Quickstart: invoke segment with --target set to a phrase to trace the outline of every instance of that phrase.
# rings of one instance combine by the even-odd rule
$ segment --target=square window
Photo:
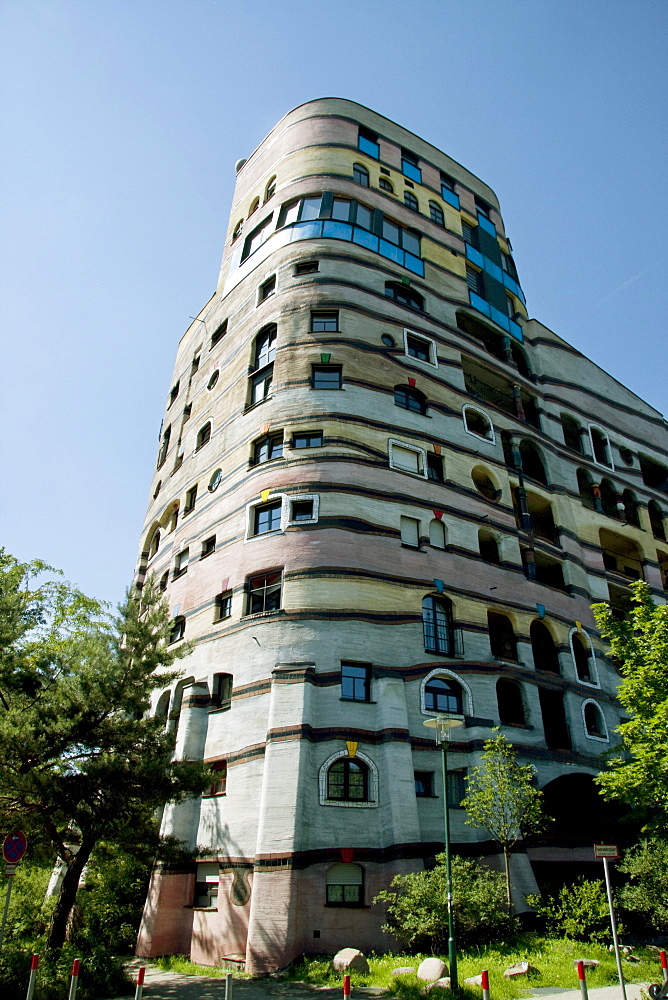
[[[391,464],[396,468],[417,474],[421,473],[420,451],[415,450],[396,445],[392,448],[391,457]]]
[[[282,457],[283,453],[283,433],[280,434],[268,435],[255,442],[253,448],[253,464],[259,464],[274,459]]]
[[[308,500],[296,500],[291,503],[291,513],[290,520],[294,522],[305,521],[310,521],[314,520],[314,501],[310,499]]]
[[[342,389],[342,370],[341,366],[326,365],[328,366],[312,365],[312,387],[315,389]]]
[[[434,777],[433,772],[419,771],[414,771],[415,789],[415,794],[419,797],[434,797],[433,781]]]
[[[282,501],[279,500],[271,503],[258,506],[253,509],[253,534],[257,535],[279,530],[281,526]]]
[[[247,614],[263,613],[278,610],[281,606],[282,570],[276,570],[248,578],[247,589]]]
[[[422,177],[421,170],[418,165],[419,161],[416,155],[406,150],[402,150],[402,170],[403,174],[418,183],[422,183]]]
[[[369,666],[349,663],[342,663],[341,668],[341,698],[345,700],[366,702],[370,701],[370,679],[371,671]]]
[[[263,301],[275,293],[276,287],[276,276],[274,275],[260,285],[259,301]]]
[[[422,339],[413,335],[406,335],[406,353],[410,356],[422,361],[431,362],[430,342]]]
[[[292,447],[296,449],[301,449],[315,447],[319,447],[323,445],[323,435],[322,431],[307,431],[305,432],[296,433],[293,437]]]
[[[214,621],[219,621],[231,616],[232,602],[232,591],[226,591],[217,595],[216,594],[214,605]]]
[[[202,544],[202,550],[200,558],[204,558],[215,552],[216,542],[216,537],[215,535],[206,539]]]
[[[294,273],[296,276],[318,272],[319,268],[319,261],[315,260],[313,261],[304,261],[300,262],[295,265]]]
[[[338,312],[319,312],[311,312],[311,332],[335,332],[339,330],[338,322],[339,316]]]
[[[358,139],[358,149],[367,155],[375,159],[379,159],[379,147],[378,138],[373,132],[360,127]]]

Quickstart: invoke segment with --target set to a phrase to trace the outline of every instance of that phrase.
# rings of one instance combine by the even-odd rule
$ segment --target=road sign
[[[26,851],[27,845],[27,839],[25,834],[21,831],[14,831],[6,836],[3,843],[3,857],[6,862],[13,865],[21,861]]]
[[[605,858],[614,860],[620,857],[619,849],[617,845],[595,844],[594,847],[594,857],[601,859]]]

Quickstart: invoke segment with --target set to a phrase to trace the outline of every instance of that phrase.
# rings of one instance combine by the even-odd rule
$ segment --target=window
[[[160,531],[156,530],[153,535],[150,542],[148,554],[148,560],[152,559],[157,553],[159,549],[160,541]]]
[[[330,365],[325,366],[319,365],[312,365],[312,388],[317,389],[342,389],[342,367]]]
[[[598,705],[592,701],[586,701],[583,706],[583,715],[586,735],[590,738],[607,741],[607,729],[602,711]]]
[[[200,558],[203,559],[215,552],[216,544],[216,537],[215,535],[205,539],[202,543],[202,550]]]
[[[353,180],[362,186],[369,187],[369,172],[363,165],[356,163],[353,166]]]
[[[358,149],[364,153],[375,159],[379,159],[379,149],[378,136],[374,133],[360,126],[358,138]]]
[[[239,220],[236,224],[233,231],[232,238],[233,243],[241,234],[243,227],[243,220]]]
[[[276,275],[273,275],[260,285],[259,296],[259,301],[262,302],[275,293],[276,287]]]
[[[184,453],[182,452],[176,456],[173,469],[173,472],[175,472],[180,468],[183,463],[184,457]]]
[[[396,342],[394,338],[389,334],[386,333],[381,335],[381,341],[385,347],[390,348],[390,349],[396,347]]]
[[[445,227],[444,213],[441,207],[433,201],[429,201],[429,205],[430,217],[432,221],[441,227]]]
[[[215,708],[229,708],[231,703],[233,682],[233,675],[226,673],[214,673],[212,683],[212,703]]]
[[[394,403],[398,406],[416,413],[425,414],[427,408],[426,399],[423,393],[413,387],[407,386],[399,385],[394,387]]]
[[[156,499],[159,494],[162,487],[162,480],[158,480],[156,484],[155,489],[153,494],[153,498]]]
[[[178,521],[179,511],[179,507],[178,502],[172,509],[169,519],[168,526],[170,533],[174,531],[177,525]]]
[[[157,469],[161,468],[166,459],[168,451],[171,432],[171,424],[165,430],[163,434],[157,462]]]
[[[457,770],[453,771],[448,771],[446,775],[446,788],[447,804],[449,808],[462,808],[462,802],[466,795],[465,770]]]
[[[330,906],[353,907],[363,906],[363,871],[360,865],[340,863],[331,866],[328,870],[326,878],[326,903]]]
[[[308,274],[317,272],[319,269],[319,261],[315,260],[311,261],[303,261],[296,264],[294,269],[294,273],[296,276]]]
[[[270,460],[282,457],[283,453],[283,435],[282,432],[278,434],[267,435],[254,442],[253,449],[253,464],[260,464]]]
[[[292,500],[290,507],[290,522],[312,522],[317,519],[314,515],[314,501],[311,499],[304,499],[302,500]]]
[[[269,366],[261,372],[253,376],[250,381],[251,386],[250,397],[250,405],[254,405],[269,397],[273,374],[273,366]]]
[[[585,683],[596,684],[597,680],[593,666],[594,658],[593,651],[587,634],[583,632],[579,632],[575,629],[570,632],[570,641],[572,656],[578,679]]]
[[[296,449],[302,449],[314,447],[319,447],[323,445],[323,435],[322,431],[306,431],[293,434],[292,447]]]
[[[392,194],[394,193],[393,185],[388,179],[384,177],[379,177],[379,187],[380,189]]]
[[[264,202],[267,202],[274,195],[276,188],[276,177],[274,174],[267,183],[265,190],[264,198]]]
[[[207,422],[198,432],[196,442],[196,451],[198,451],[208,443],[211,437],[211,422]]]
[[[413,192],[409,191],[404,191],[404,203],[406,207],[415,212],[419,212],[419,206],[418,201],[416,197]]]
[[[185,406],[183,410],[182,416],[183,424],[189,420],[192,413],[192,405],[194,404],[190,403]]]
[[[220,621],[231,616],[232,600],[232,591],[226,591],[215,596],[214,603],[214,622]]]
[[[253,614],[274,611],[280,608],[281,604],[282,570],[275,570],[248,578],[247,585],[247,614]]]
[[[402,544],[413,548],[419,548],[420,537],[419,539],[420,524],[419,520],[413,518],[401,516],[400,521],[400,535]]]
[[[436,518],[430,519],[429,528],[429,542],[432,547],[444,550],[446,549],[447,540],[445,527],[442,521]]]
[[[224,320],[220,325],[213,334],[211,338],[211,349],[226,335],[228,327],[228,321]]]
[[[196,485],[187,491],[183,513],[184,516],[190,513],[195,507],[197,495],[197,485]]]
[[[459,715],[463,714],[462,694],[461,687],[456,681],[450,678],[441,676],[436,676],[427,681],[424,691],[424,711]]]
[[[369,666],[349,663],[341,663],[341,699],[346,700],[368,702],[370,698],[370,679],[371,671]]]
[[[338,312],[328,312],[319,311],[311,313],[311,332],[334,332],[339,330],[338,321],[339,316]]]
[[[479,551],[482,559],[486,562],[491,564],[500,565],[500,559],[498,543],[496,538],[492,532],[486,529],[481,529],[478,534]]]
[[[482,275],[481,271],[473,267],[467,263],[465,266],[466,268],[466,278],[468,289],[476,294],[484,297],[485,293]]]
[[[169,571],[166,571],[160,579],[159,586],[159,590],[163,593],[166,589],[168,584],[169,576]]]
[[[184,638],[185,632],[185,616],[177,616],[172,620],[168,641],[171,644]]]
[[[405,352],[408,356],[420,361],[428,363],[437,367],[436,348],[434,341],[424,338],[409,331],[404,331],[405,343]]]
[[[259,535],[274,531],[280,530],[281,524],[282,501],[278,500],[271,503],[259,505],[253,508],[253,535]]]
[[[312,196],[289,202],[282,206],[277,227],[292,225],[299,221],[310,221],[317,220],[319,217],[322,199],[322,195]]]
[[[658,502],[654,500],[650,500],[648,504],[648,513],[652,532],[654,537],[662,541],[666,541],[666,534],[664,524],[664,516],[663,511]]]
[[[579,454],[583,454],[581,435],[581,428],[577,421],[567,413],[561,413],[560,417],[564,439],[566,446]]]
[[[207,390],[210,391],[214,388],[218,381],[219,377],[219,371],[217,368],[211,375],[207,384]]]
[[[241,258],[242,262],[254,252],[268,239],[271,234],[271,229],[272,215],[269,215],[266,219],[249,234],[245,241]]]
[[[491,653],[494,658],[508,660],[517,661],[517,646],[516,639],[511,622],[505,615],[494,612],[488,612],[487,616]]]
[[[496,690],[499,719],[502,724],[520,726],[525,726],[525,716],[521,690],[520,686],[517,682],[503,678],[497,681]]]
[[[219,468],[214,471],[209,482],[208,489],[210,492],[214,492],[220,484],[223,478],[222,469]]]
[[[444,201],[459,211],[460,207],[459,196],[455,193],[454,188],[455,183],[454,179],[444,174],[441,174],[441,195]]]
[[[194,899],[193,906],[201,908],[217,908],[217,902],[219,883],[219,866],[217,862],[215,863],[197,863],[197,869]]]
[[[495,437],[492,423],[489,417],[483,411],[471,406],[463,406],[463,413],[465,428],[468,433],[493,443],[495,442]]]
[[[402,248],[417,257],[420,257],[420,234],[413,230],[403,228],[392,220],[387,218],[383,218],[382,227],[382,235],[383,239]]]
[[[419,167],[419,161],[416,155],[409,151],[402,149],[402,170],[403,174],[412,180],[421,183],[422,179],[421,171]]]
[[[368,801],[369,781],[368,767],[359,759],[344,758],[336,761],[329,769],[327,773],[327,798],[331,800],[346,801]]]
[[[557,646],[550,631],[540,619],[534,619],[530,626],[530,637],[535,669],[559,674],[560,670]]]
[[[426,462],[426,455],[423,449],[418,448],[405,443],[390,439],[389,444],[389,463],[391,467],[401,471],[411,473],[426,478],[425,468]]]
[[[434,791],[433,787],[434,773],[425,771],[414,771],[415,793],[417,797],[434,797]]]
[[[227,765],[226,761],[218,761],[213,764],[211,769],[213,773],[212,782],[206,794],[210,796],[226,794],[227,772]]]
[[[175,560],[173,578],[177,578],[187,571],[189,558],[189,548],[185,548],[177,554]]]
[[[260,369],[273,362],[275,357],[275,343],[277,335],[277,330],[276,326],[272,324],[259,332],[255,339],[253,358],[254,370]]]
[[[432,481],[444,483],[443,457],[434,453],[427,453],[427,478]]]
[[[171,406],[174,402],[179,394],[180,382],[177,382],[172,388],[170,392],[170,397],[168,406]]]
[[[609,468],[613,468],[612,456],[608,437],[607,433],[601,429],[593,425],[589,425],[589,431],[594,461],[599,465]]]
[[[462,236],[465,242],[473,246],[477,246],[477,228],[462,220],[461,227],[462,225]]]
[[[385,295],[399,304],[420,312],[424,311],[424,299],[419,293],[407,286],[396,282],[385,282]]]
[[[423,598],[422,605],[423,633],[425,650],[450,656],[454,654],[454,638],[452,605],[449,599],[432,595]]]
[[[501,496],[501,490],[497,488],[491,477],[485,469],[481,466],[475,466],[471,473],[472,480],[479,493],[487,499],[493,502],[498,502]]]
[[[249,218],[258,209],[260,202],[257,196],[252,202],[249,209],[248,216]]]

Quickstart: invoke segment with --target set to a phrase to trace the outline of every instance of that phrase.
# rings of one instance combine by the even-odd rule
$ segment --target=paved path
[[[225,1000],[225,979],[201,976],[191,976],[163,971],[157,967],[148,965],[145,973],[144,1000]],[[313,986],[266,977],[258,979],[233,979],[233,1000],[307,1000],[317,994],[317,1000],[341,1000],[341,990]],[[581,1000],[580,989],[548,988],[532,989],[527,996],[539,1000]],[[616,985],[589,989],[589,1000],[623,1000],[620,986]],[[383,991],[370,989],[352,989],[352,1000],[368,1000],[372,997],[382,995]],[[640,1000],[642,990],[646,990],[648,984],[627,984],[626,989],[627,1000]],[[135,960],[130,965],[133,981],[141,960]]]

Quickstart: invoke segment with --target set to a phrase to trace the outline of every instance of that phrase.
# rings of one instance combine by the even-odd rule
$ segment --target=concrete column
[[[201,760],[204,756],[208,724],[208,714],[210,698],[208,688],[205,683],[194,682],[184,688],[178,727],[175,751],[175,759]],[[163,835],[175,837],[183,841],[191,848],[196,847],[201,800],[197,798],[166,806],[163,817],[161,831]]]

